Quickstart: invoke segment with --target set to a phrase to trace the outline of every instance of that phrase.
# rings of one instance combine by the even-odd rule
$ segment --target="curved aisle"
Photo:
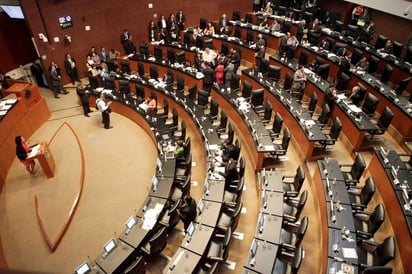
[[[87,257],[94,258],[102,252],[101,246],[109,239],[113,238],[124,229],[124,222],[146,198],[156,163],[157,151],[152,139],[141,127],[127,118],[115,113],[111,114],[113,129],[105,130],[101,125],[101,116],[99,112],[92,112],[90,118],[85,118],[81,113],[81,108],[76,105],[61,112],[56,111],[52,116],[30,139],[34,140],[48,140],[63,121],[70,123],[79,137],[85,156],[85,179],[83,192],[77,211],[65,236],[55,252],[51,253],[43,238],[36,220],[34,206],[34,195],[42,193],[42,218],[52,226],[59,226],[66,212],[57,211],[74,202],[66,197],[78,192],[78,179],[73,179],[76,175],[76,153],[63,138],[51,148],[55,158],[57,170],[55,178],[48,180],[40,170],[37,177],[31,178],[19,162],[14,161],[7,178],[0,199],[0,232],[3,248],[8,265],[11,269],[28,270],[39,272],[62,273],[69,273]],[[64,98],[66,104],[76,103],[77,96],[72,92]],[[49,202],[53,206],[44,206]],[[61,201],[67,204],[60,205]],[[49,218],[56,215],[59,217]]]

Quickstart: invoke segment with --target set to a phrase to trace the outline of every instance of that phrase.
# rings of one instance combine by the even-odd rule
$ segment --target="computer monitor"
[[[181,51],[177,53],[176,56],[176,62],[180,64],[182,64],[186,63],[185,52],[183,51]]]
[[[253,256],[254,258],[257,252],[258,244],[258,240],[255,238],[254,238],[251,245],[250,250],[252,258]]]
[[[199,214],[201,214],[202,213],[204,209],[204,205],[205,203],[203,199],[200,199],[198,204]]]
[[[154,193],[157,189],[159,183],[158,179],[156,175],[155,174],[152,178],[152,187]]]
[[[159,157],[157,159],[157,169],[160,174],[162,173],[162,164],[163,164]]]
[[[152,79],[156,79],[156,81],[159,77],[158,68],[155,66],[151,65],[150,68],[150,78]]]
[[[77,267],[74,271],[75,274],[85,274],[90,272],[91,271],[91,267],[90,266],[87,262],[83,262],[82,264]]]
[[[117,246],[116,242],[113,238],[109,240],[109,241],[105,243],[103,247],[106,254],[108,254]]]
[[[259,232],[262,233],[263,231],[264,224],[265,220],[264,219],[264,215],[262,211],[261,213],[260,211],[258,220],[259,226]]]
[[[147,44],[143,43],[141,45],[140,43],[139,50],[140,54],[147,56],[149,56],[149,48]]]
[[[163,56],[162,47],[163,46],[157,45],[155,46],[154,47],[154,56],[157,61],[158,61],[162,60]]]
[[[208,194],[210,189],[210,185],[208,180],[206,177],[204,184],[204,190],[206,194],[207,196]]]
[[[329,71],[330,65],[328,64],[323,64],[318,67],[317,73],[322,79],[327,80],[327,79],[329,75]]]
[[[262,205],[264,209],[265,208],[267,207],[267,195],[266,190],[262,190],[262,199],[261,197],[262,201]]]
[[[128,230],[132,229],[136,224],[137,222],[134,216],[130,216],[128,220],[127,220],[125,224]]]
[[[187,231],[186,231],[190,237],[194,234],[195,230],[195,226],[194,222],[191,222],[188,228],[187,227]]]
[[[249,23],[253,24],[253,14],[247,13],[246,12],[245,19],[245,23]]]
[[[167,57],[168,61],[172,64],[176,63],[176,53],[175,49],[171,48],[168,48],[167,51]]]

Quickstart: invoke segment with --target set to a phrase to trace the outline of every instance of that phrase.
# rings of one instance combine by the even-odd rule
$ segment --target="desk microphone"
[[[114,232],[115,239],[117,240],[117,243],[119,243],[119,238],[118,240],[117,234],[118,233]]]
[[[94,267],[94,263],[91,259],[90,256],[87,256],[90,264],[93,268]]]

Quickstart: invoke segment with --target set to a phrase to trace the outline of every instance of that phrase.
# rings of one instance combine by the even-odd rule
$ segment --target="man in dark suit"
[[[234,180],[238,180],[239,178],[239,174],[237,169],[236,162],[233,158],[230,158],[226,163],[224,172],[219,172],[220,176],[221,174],[225,179],[225,188],[227,189]]]
[[[305,33],[306,32],[307,34],[306,23],[306,22],[303,18],[297,26],[297,30],[296,37],[299,42],[302,40]]]
[[[71,57],[72,56],[68,53],[66,53],[64,63],[64,65],[66,69],[66,71],[70,78],[73,85],[75,84],[75,81],[80,82],[81,82],[78,75],[77,66],[75,59]]]
[[[208,92],[210,92],[214,82],[215,82],[215,74],[213,69],[207,65],[206,64],[205,62],[202,62],[201,67],[201,71],[204,75],[203,84],[203,89]]]
[[[341,57],[341,59],[339,67],[338,75],[340,75],[342,72],[348,75],[350,75],[350,69],[351,57],[351,53],[349,52],[343,57]]]
[[[229,25],[229,21],[226,15],[227,14],[223,14],[221,18],[219,20],[219,31],[222,33],[227,25],[228,27]]]
[[[186,17],[182,10],[179,10],[179,11],[176,16],[176,20],[178,29],[178,31],[183,31],[185,29]]]
[[[236,48],[233,48],[231,52],[231,60],[234,66],[234,71],[235,75],[237,73],[237,69],[239,68],[241,60],[241,58],[240,54]]]
[[[82,104],[83,112],[84,112],[84,116],[89,117],[89,113],[92,112],[89,105],[89,92],[84,85],[80,83],[77,87],[76,90],[76,92],[79,97]]]
[[[179,216],[180,218],[183,222],[185,231],[187,230],[191,222],[195,220],[197,216],[197,208],[195,200],[190,196],[189,197],[188,195],[183,198],[183,202],[178,210]]]
[[[61,98],[57,95],[60,93],[67,94],[68,92],[64,90],[61,81],[61,76],[60,76],[56,66],[52,63],[51,67],[50,68],[50,74],[51,82],[53,89],[55,98]]]
[[[135,52],[136,50],[136,48],[133,42],[132,41],[132,37],[129,33],[127,29],[125,29],[123,33],[122,33],[120,38],[124,48],[126,54],[130,54]]]

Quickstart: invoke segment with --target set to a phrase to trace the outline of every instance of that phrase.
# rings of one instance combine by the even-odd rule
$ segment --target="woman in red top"
[[[217,84],[219,85],[223,84],[224,74],[224,66],[222,62],[219,62],[218,66],[215,69],[215,76]]]
[[[35,176],[36,174],[35,167],[35,163],[34,159],[30,158],[27,158],[29,152],[30,154],[31,150],[27,145],[23,136],[17,136],[15,137],[16,149],[16,155],[20,162],[24,164],[26,168],[26,169],[31,175]]]

